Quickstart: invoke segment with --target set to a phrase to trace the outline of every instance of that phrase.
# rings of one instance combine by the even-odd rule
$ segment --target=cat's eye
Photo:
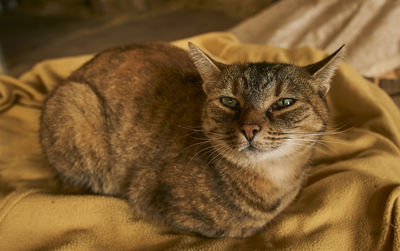
[[[296,102],[296,99],[290,98],[283,98],[272,104],[271,109],[274,110],[279,110],[288,107],[292,105]]]
[[[236,99],[229,97],[221,97],[220,100],[221,103],[226,106],[232,109],[237,109],[239,105],[238,99],[237,101]]]

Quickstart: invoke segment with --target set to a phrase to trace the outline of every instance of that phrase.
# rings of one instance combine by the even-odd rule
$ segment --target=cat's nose
[[[241,129],[241,131],[248,141],[251,142],[254,138],[257,133],[261,130],[261,127],[259,125],[255,124],[245,124],[247,125],[242,125],[240,129]]]

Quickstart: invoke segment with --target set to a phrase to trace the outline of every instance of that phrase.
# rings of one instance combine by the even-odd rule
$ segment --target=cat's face
[[[327,120],[328,111],[323,96],[319,95],[317,91],[312,88],[312,76],[299,67],[282,64],[258,63],[254,64],[239,64],[226,66],[215,79],[215,83],[207,89],[207,100],[203,113],[203,129],[217,151],[225,157],[233,161],[249,161],[253,162],[262,161],[268,158],[281,158],[310,145],[324,131]]]
[[[203,89],[207,96],[207,100],[202,114],[203,130],[216,151],[229,160],[242,163],[252,163],[269,159],[290,157],[290,155],[315,145],[315,141],[324,133],[328,117],[328,111],[325,99],[330,85],[330,80],[337,65],[338,53],[342,47],[332,54],[319,62],[303,67],[286,64],[256,63],[225,65],[213,60],[193,44],[189,44],[190,55],[198,70],[203,80]]]

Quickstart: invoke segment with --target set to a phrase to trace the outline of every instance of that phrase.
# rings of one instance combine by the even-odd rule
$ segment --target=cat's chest
[[[257,165],[256,165],[255,169],[259,176],[263,177],[269,181],[274,187],[279,188],[287,186],[297,179],[295,179],[297,171],[294,167],[286,163],[278,161],[277,162],[271,161],[268,163],[261,163]]]
[[[275,185],[277,186],[281,186],[285,184],[290,180],[293,178],[293,173],[290,171],[285,169],[284,167],[276,165],[270,165],[272,166],[265,167],[263,171],[264,175]]]

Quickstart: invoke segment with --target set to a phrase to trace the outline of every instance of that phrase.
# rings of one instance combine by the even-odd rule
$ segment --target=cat
[[[341,48],[321,61],[304,67],[281,63],[245,63],[223,64],[213,59],[193,44],[189,42],[189,52],[163,42],[154,42],[120,47],[102,52],[71,74],[69,78],[50,93],[44,104],[40,121],[40,140],[43,151],[50,165],[64,181],[88,188],[95,193],[121,197],[127,199],[135,215],[152,222],[169,226],[179,232],[197,233],[205,237],[233,237],[240,238],[254,235],[261,230],[296,198],[306,178],[307,168],[315,148],[315,141],[319,140],[327,129],[328,111],[326,99],[332,77],[339,61]]]

